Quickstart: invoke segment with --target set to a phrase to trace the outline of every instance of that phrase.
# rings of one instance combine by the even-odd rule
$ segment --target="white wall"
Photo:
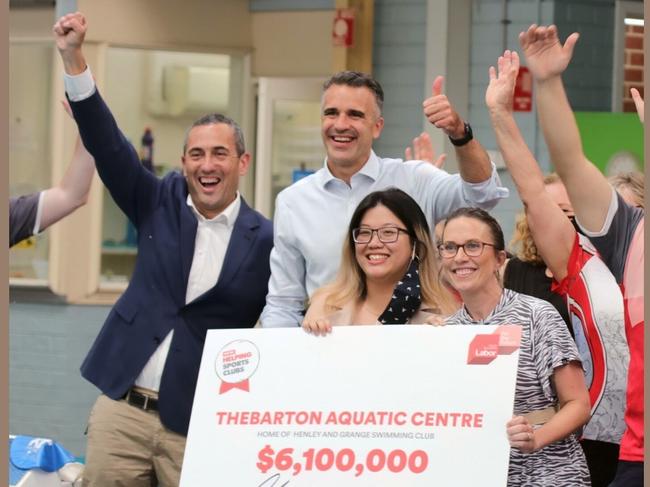
[[[254,49],[252,70],[254,76],[305,77],[328,76],[332,70],[332,53],[331,30],[333,10],[293,12],[261,12],[252,14],[252,36]]]

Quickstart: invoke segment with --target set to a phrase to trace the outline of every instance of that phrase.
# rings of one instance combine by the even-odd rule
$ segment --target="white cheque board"
[[[512,414],[521,327],[514,326],[399,326],[337,326],[329,336],[315,337],[298,328],[276,329],[212,330],[208,333],[201,363],[181,477],[181,487],[211,487],[215,485],[257,486],[441,486],[506,485],[509,449],[504,426]]]

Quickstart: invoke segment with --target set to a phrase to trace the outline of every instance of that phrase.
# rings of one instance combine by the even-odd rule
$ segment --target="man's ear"
[[[378,139],[383,129],[384,125],[384,120],[382,116],[379,116],[375,122],[373,128],[373,139]]]
[[[181,158],[181,167],[183,176],[186,177],[185,162],[185,157],[184,154]]]
[[[246,175],[250,166],[251,161],[251,157],[250,153],[246,152],[239,157],[239,175],[242,176]]]

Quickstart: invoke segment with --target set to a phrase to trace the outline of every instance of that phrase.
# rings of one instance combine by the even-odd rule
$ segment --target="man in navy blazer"
[[[95,158],[99,175],[115,201],[138,229],[138,253],[133,276],[126,291],[115,304],[81,368],[82,375],[102,391],[90,415],[84,485],[177,485],[203,346],[208,329],[253,327],[264,305],[269,275],[269,255],[272,245],[272,223],[246,205],[238,190],[239,177],[247,172],[250,160],[240,129],[230,118],[214,114],[196,121],[187,133],[182,159],[183,175],[174,172],[159,180],[143,167],[134,148],[126,139],[97,91],[81,49],[87,26],[82,13],[64,15],[53,28],[66,73],[65,86],[84,145]]]

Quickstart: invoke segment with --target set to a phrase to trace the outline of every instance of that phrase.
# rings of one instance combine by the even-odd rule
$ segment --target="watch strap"
[[[455,139],[451,137],[449,137],[450,142],[455,146],[461,146],[465,145],[473,139],[473,134],[470,124],[464,121],[464,135],[460,138]]]

